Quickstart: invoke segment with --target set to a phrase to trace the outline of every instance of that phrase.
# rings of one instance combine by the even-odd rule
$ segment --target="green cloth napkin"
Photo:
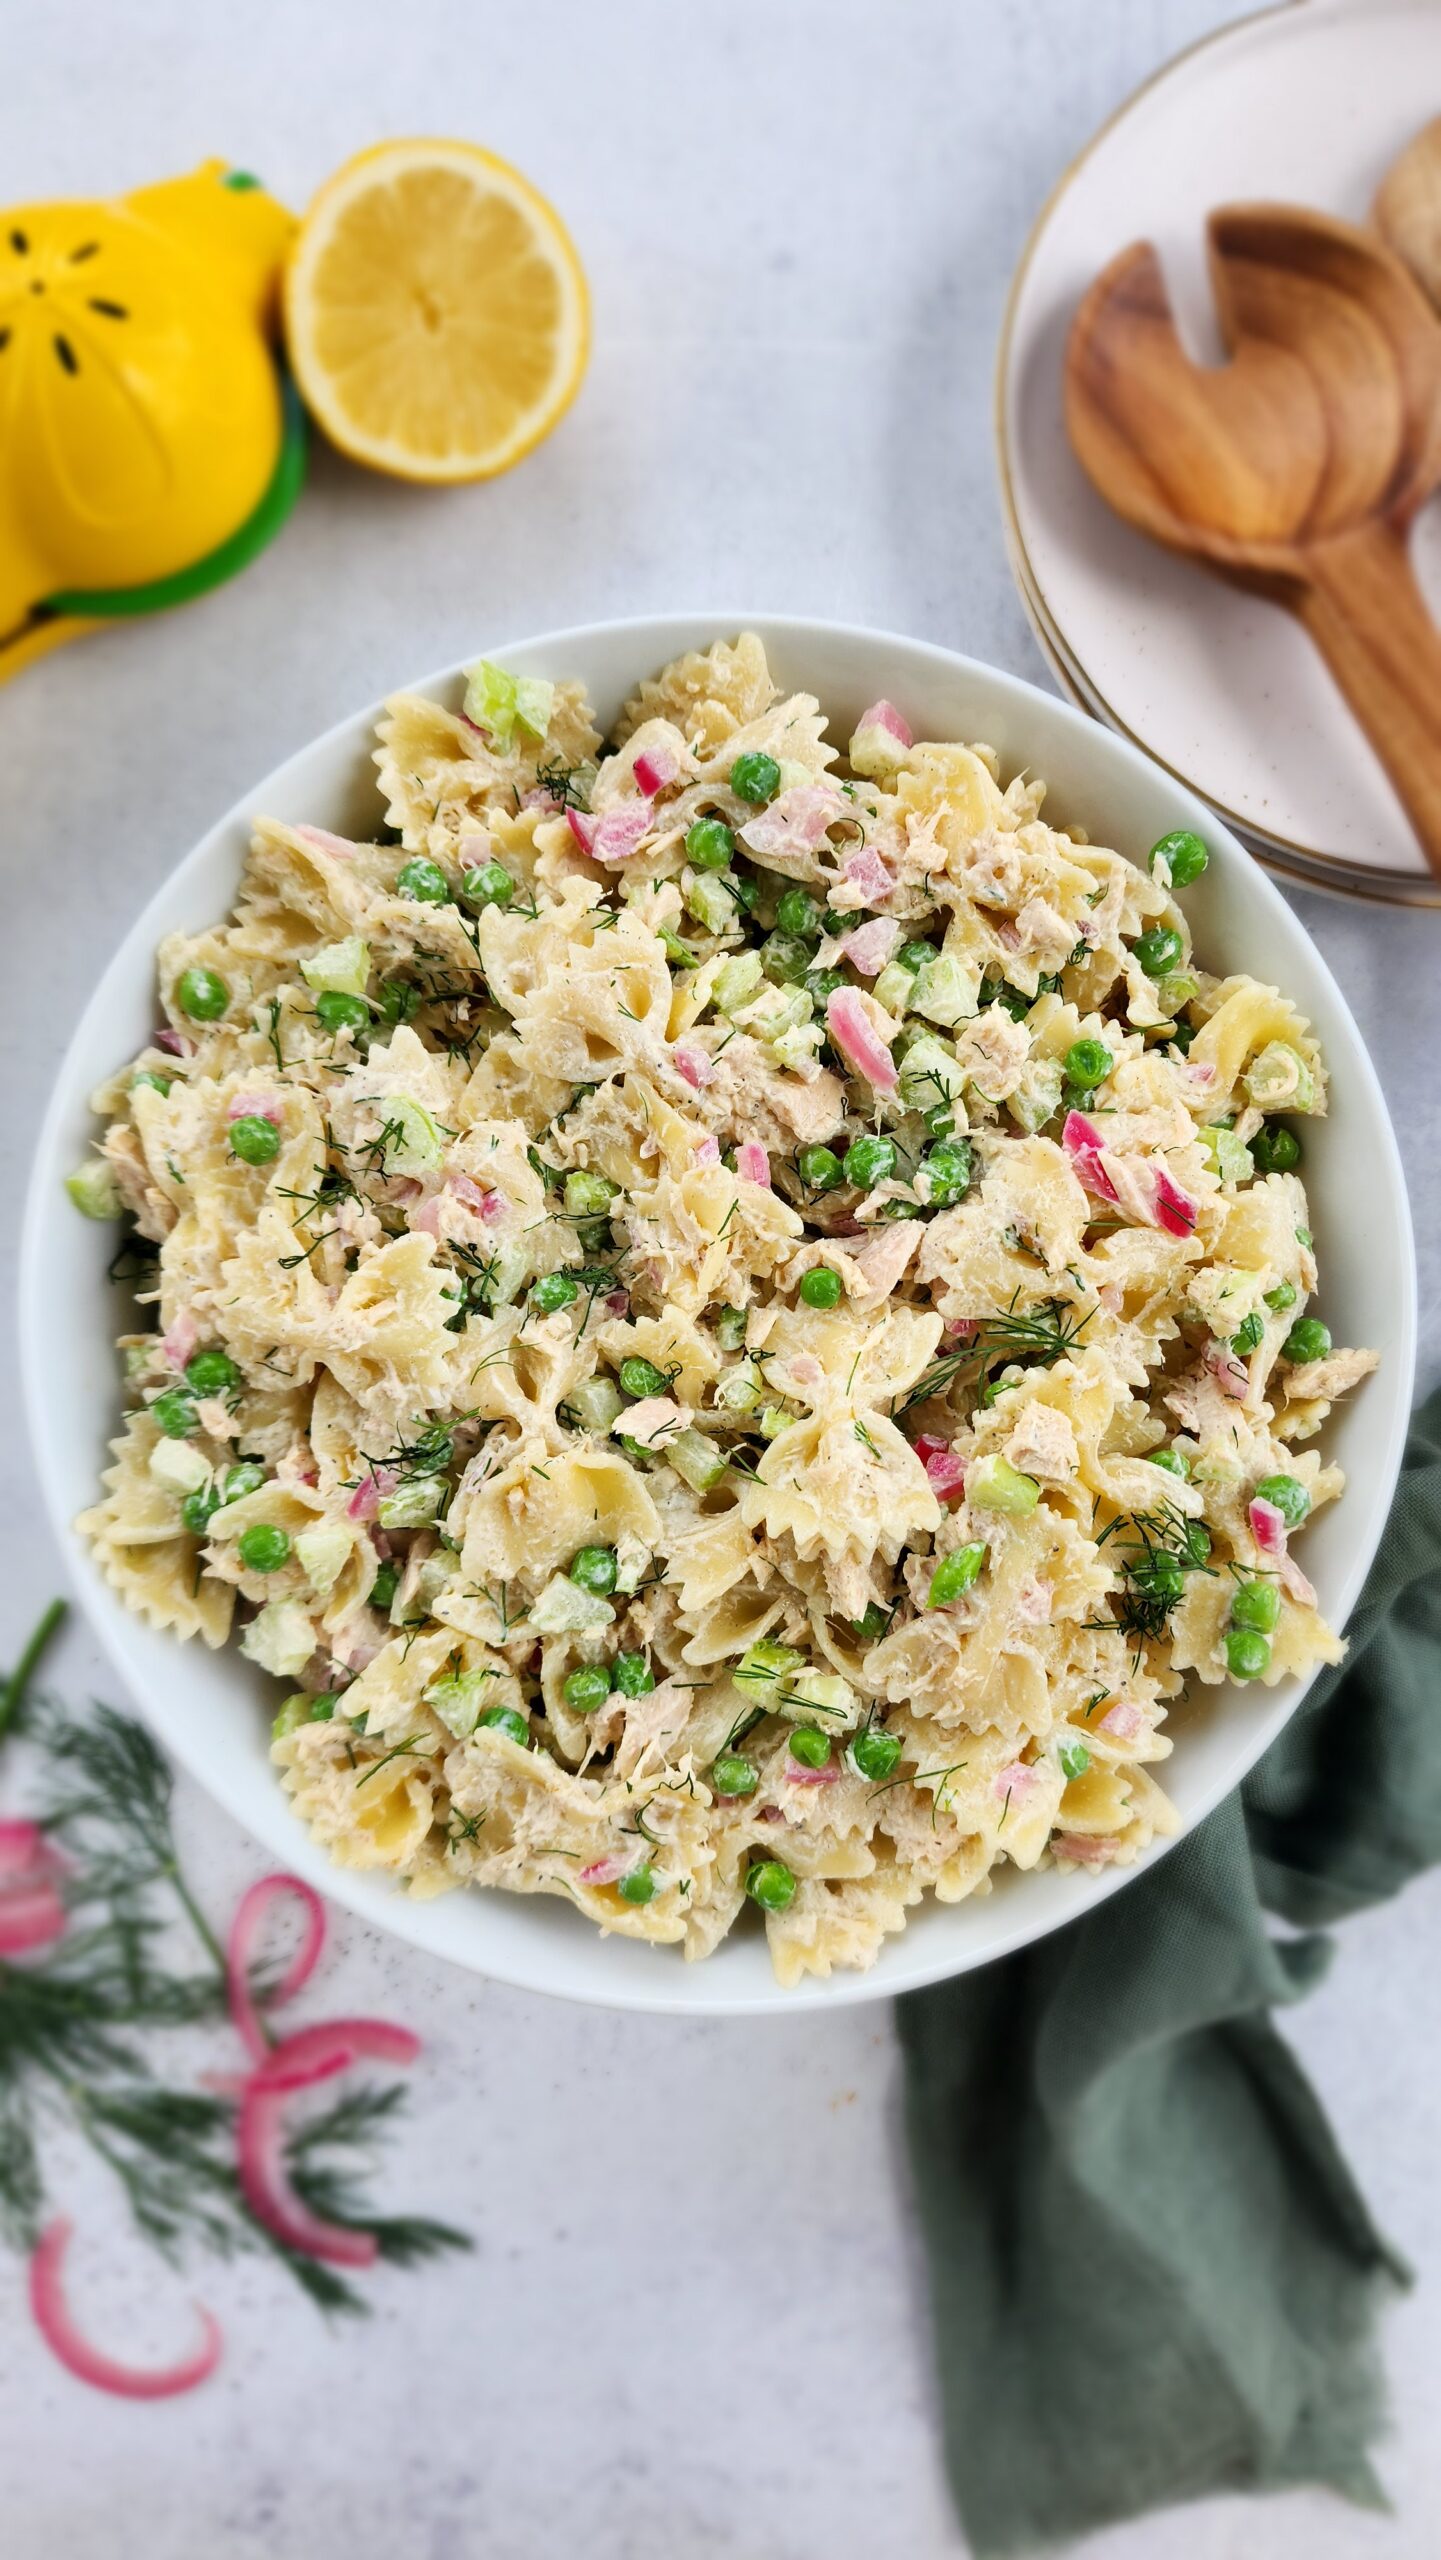
[[[911,2162],[930,2271],[947,2460],[957,2504],[977,2560],[1050,2545],[1156,2506],[1217,2491],[1325,2482],[1363,2505],[1385,2505],[1368,2453],[1383,2416],[1375,2314],[1408,2272],[1372,2222],[1316,2096],[1270,2014],[1312,1988],[1333,1952],[1320,1927],[1395,1892],[1441,1855],[1441,1394],[1416,1416],[1393,1515],[1350,1630],[1350,1646],[1236,1795],[1156,1865],[1085,1917],[1011,1958],[899,2002]]]

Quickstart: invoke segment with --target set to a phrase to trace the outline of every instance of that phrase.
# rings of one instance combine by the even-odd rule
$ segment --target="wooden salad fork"
[[[1102,497],[1133,526],[1238,585],[1285,606],[1309,631],[1402,800],[1432,871],[1441,877],[1441,642],[1411,570],[1407,537],[1416,512],[1441,477],[1441,325],[1402,262],[1372,236],[1321,214],[1286,206],[1240,205],[1217,209],[1207,224],[1212,285],[1229,361],[1215,368],[1195,364],[1181,346],[1155,248],[1136,242],[1113,260],[1087,292],[1070,331],[1065,368],[1066,425],[1077,456]]]

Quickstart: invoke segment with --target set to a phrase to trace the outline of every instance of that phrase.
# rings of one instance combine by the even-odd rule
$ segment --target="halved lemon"
[[[575,395],[584,369],[589,333],[587,289],[574,246],[555,212],[515,169],[478,146],[459,141],[408,140],[383,143],[349,160],[322,188],[304,218],[285,276],[285,314],[291,362],[304,399],[327,436],[350,458],[379,470],[422,482],[456,482],[494,475],[519,460],[550,431]]]

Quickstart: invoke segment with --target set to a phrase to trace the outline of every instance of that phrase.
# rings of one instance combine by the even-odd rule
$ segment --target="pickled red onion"
[[[192,2354],[168,2367],[136,2368],[106,2355],[81,2335],[66,2300],[63,2284],[64,2261],[74,2228],[67,2217],[54,2217],[42,2233],[29,2264],[29,2288],[32,2313],[41,2335],[59,2362],[78,2379],[112,2395],[143,2400],[174,2396],[198,2386],[214,2371],[222,2352],[222,2332],[211,2312],[196,2304],[204,2335]]]
[[[878,1091],[895,1091],[899,1079],[890,1051],[872,1024],[859,991],[848,988],[834,989],[827,998],[826,1015],[828,1032],[849,1063]]]
[[[253,1883],[240,1900],[226,1943],[227,1998],[231,2019],[251,2055],[260,2061],[270,2053],[270,2043],[261,2023],[250,1981],[256,1940],[266,1915],[275,1901],[292,1894],[302,1906],[304,1924],[301,1942],[268,1997],[267,2006],[281,2005],[295,1995],[309,1979],[322,1950],[326,1927],[323,1905],[312,1887],[297,1876],[276,1872]]]

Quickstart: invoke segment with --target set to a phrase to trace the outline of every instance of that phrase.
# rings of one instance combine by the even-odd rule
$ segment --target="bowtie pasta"
[[[467,1883],[566,1896],[599,1927],[707,1956],[752,1903],[782,1982],[867,1964],[928,1888],[946,1903],[985,1889],[997,1866],[1127,1864],[1176,1821],[1156,1774],[1184,1681],[1275,1680],[1341,1654],[1288,1541],[1343,1481],[1312,1444],[1333,1400],[1375,1364],[1305,1311],[1317,1283],[1296,1123],[1326,1109],[1325,1069],[1305,1021],[1277,989],[1200,965],[1176,894],[1206,866],[1197,836],[1165,836],[1144,867],[1041,820],[1042,784],[1001,775],[987,747],[915,740],[895,706],[875,703],[840,754],[812,697],[779,695],[758,640],[743,634],[643,682],[603,744],[579,688],[473,669],[462,714],[400,696],[379,726],[382,841],[260,819],[232,920],[161,946],[161,1032],[97,1097],[104,1148],[70,1184],[82,1209],[129,1221],[124,1256],[155,1326],[122,1339],[130,1409],[85,1532],[110,1583],[153,1625],[240,1651],[285,1684],[272,1755],[297,1812],[340,1863],[389,1871],[422,1896]]]

